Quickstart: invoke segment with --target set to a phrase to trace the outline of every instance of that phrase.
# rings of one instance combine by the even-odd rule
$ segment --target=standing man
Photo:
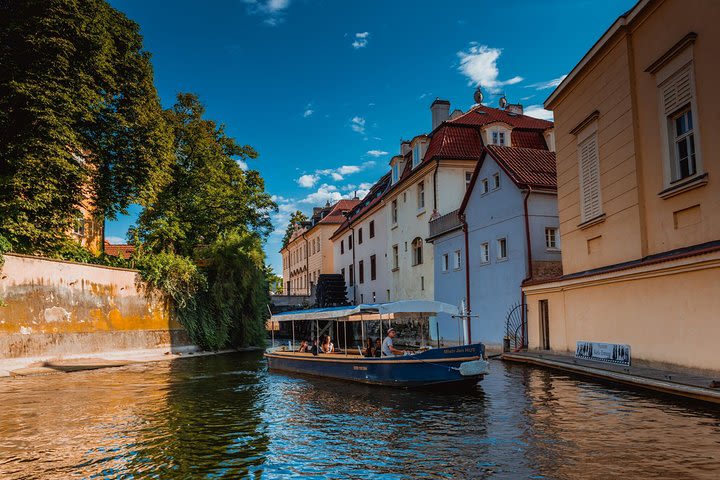
[[[404,355],[406,351],[395,349],[393,345],[393,339],[396,335],[396,332],[394,328],[390,328],[387,332],[387,336],[384,340],[382,344],[382,356],[392,357],[395,356]]]

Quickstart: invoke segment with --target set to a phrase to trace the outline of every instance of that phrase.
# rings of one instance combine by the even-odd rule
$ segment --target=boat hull
[[[483,375],[462,376],[459,369],[461,363],[482,359],[484,355],[484,346],[480,344],[453,347],[434,349],[415,355],[409,355],[397,357],[367,358],[356,355],[320,355],[302,354],[291,352],[274,352],[265,354],[270,369],[358,382],[367,384],[409,388],[418,388],[442,385],[473,385],[482,379]]]

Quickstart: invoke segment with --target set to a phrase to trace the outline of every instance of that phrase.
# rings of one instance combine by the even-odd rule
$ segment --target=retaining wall
[[[33,357],[52,357],[109,351],[188,346],[189,342],[185,331],[170,315],[167,303],[161,295],[148,293],[140,280],[139,271],[54,260],[15,254],[5,254],[5,263],[0,273],[0,358]]]

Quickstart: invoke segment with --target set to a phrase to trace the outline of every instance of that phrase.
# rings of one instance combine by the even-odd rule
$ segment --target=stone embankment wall
[[[51,357],[121,350],[180,347],[190,345],[186,333],[170,315],[164,298],[157,294],[149,294],[143,287],[138,271],[53,260],[14,254],[5,254],[5,265],[0,269],[0,358],[33,357]]]

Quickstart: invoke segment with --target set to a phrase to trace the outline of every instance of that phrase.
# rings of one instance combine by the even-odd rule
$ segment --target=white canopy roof
[[[355,306],[332,307],[290,311],[272,315],[271,321],[276,322],[299,320],[341,320],[360,321],[363,314],[373,314],[388,315],[388,317],[397,318],[404,314],[409,314],[429,316],[445,313],[456,316],[459,312],[458,307],[446,303],[428,300],[404,300],[400,301],[380,304],[363,304]]]

